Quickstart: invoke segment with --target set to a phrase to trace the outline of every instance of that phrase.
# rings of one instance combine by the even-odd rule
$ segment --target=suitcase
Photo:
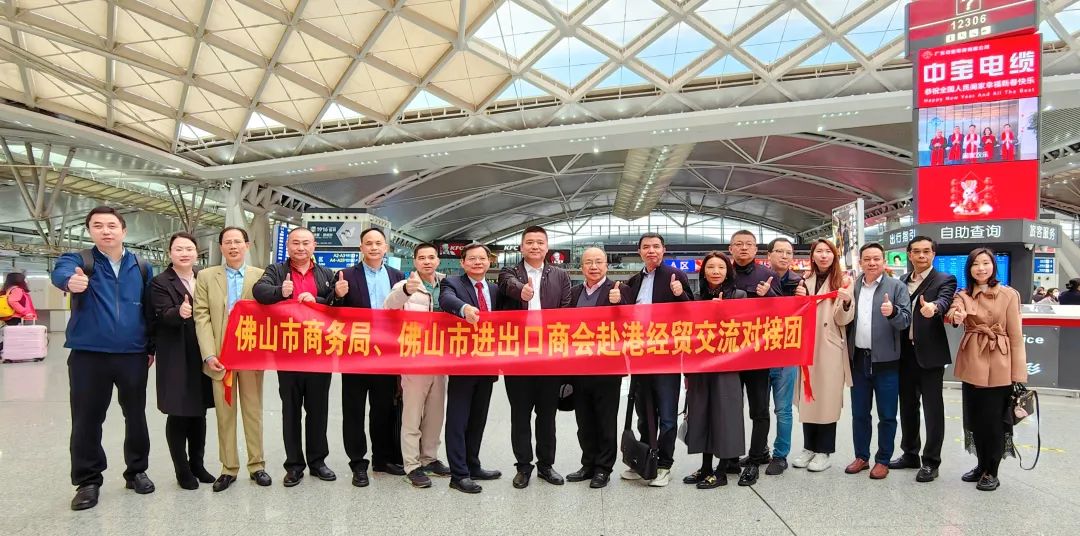
[[[31,361],[42,361],[46,356],[48,352],[47,327],[43,325],[27,325],[7,326],[3,327],[3,349],[0,353],[0,360],[4,363]]]

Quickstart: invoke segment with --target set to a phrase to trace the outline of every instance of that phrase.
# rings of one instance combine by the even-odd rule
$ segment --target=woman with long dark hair
[[[166,437],[178,484],[185,489],[197,489],[200,483],[213,483],[215,479],[204,467],[206,427],[206,409],[213,406],[213,395],[209,377],[202,373],[202,361],[192,315],[194,286],[196,275],[195,265],[198,258],[196,238],[189,233],[178,232],[169,239],[170,266],[152,280],[150,287],[151,331],[156,348],[158,409],[166,415]]]
[[[726,472],[729,466],[738,472],[738,458],[745,450],[742,387],[739,372],[687,373],[687,429],[685,439],[690,454],[702,453],[702,467],[682,480],[687,484],[694,484],[699,489],[713,489],[727,484]],[[731,260],[723,252],[713,251],[704,257],[701,271],[699,300],[725,300],[746,298],[746,293],[734,287],[734,268]],[[712,465],[714,456],[720,462],[715,470]]]
[[[946,316],[955,325],[963,325],[965,331],[955,361],[954,376],[962,381],[963,415],[966,449],[977,455],[978,465],[961,477],[964,482],[977,482],[977,490],[992,491],[999,487],[998,468],[1003,457],[1015,456],[1011,426],[1004,421],[1014,387],[1027,381],[1027,365],[1020,311],[1021,300],[1018,291],[998,282],[994,251],[987,248],[977,248],[969,254],[965,268],[969,283],[968,288],[958,291]]]
[[[15,314],[3,321],[8,325],[19,325],[25,320],[33,320],[37,318],[36,311],[31,298],[25,274],[21,272],[10,272],[6,276],[0,295],[6,296],[8,304]]]
[[[844,308],[843,292],[850,297],[852,280],[841,271],[839,251],[829,240],[819,239],[811,246],[811,268],[797,292],[798,295],[816,295],[839,291],[842,295],[835,298],[820,300],[817,305],[817,325],[814,346],[814,363],[807,368],[800,370],[795,392],[795,402],[803,427],[804,449],[793,461],[792,466],[815,472],[824,471],[831,466],[830,455],[835,452],[836,426],[842,411],[845,388],[852,385],[845,326],[854,320],[854,307]],[[807,398],[801,387],[806,380],[807,370],[814,398]]]

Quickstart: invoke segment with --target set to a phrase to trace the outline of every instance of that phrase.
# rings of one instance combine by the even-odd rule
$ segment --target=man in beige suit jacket
[[[226,403],[224,379],[226,372],[218,358],[223,343],[229,312],[237,300],[252,299],[252,288],[262,275],[264,270],[246,265],[245,258],[249,245],[247,231],[236,227],[226,227],[219,235],[219,245],[226,264],[207,268],[199,272],[195,288],[195,301],[193,308],[197,336],[204,364],[203,371],[212,379],[222,472],[212,488],[216,493],[227,489],[236,479],[239,469],[239,456],[237,448],[237,405],[241,407],[248,460],[247,467],[251,479],[261,486],[270,486],[272,481],[265,468],[262,434],[263,371],[234,371],[231,389],[232,405]]]

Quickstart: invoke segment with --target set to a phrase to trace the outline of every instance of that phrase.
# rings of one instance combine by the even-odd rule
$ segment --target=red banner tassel
[[[803,377],[803,391],[804,399],[809,402],[815,401],[814,400],[810,378],[809,368],[806,364],[801,367],[801,373]]]
[[[225,401],[228,406],[232,406],[233,378],[233,370],[226,370],[225,374],[223,378],[224,396]]]

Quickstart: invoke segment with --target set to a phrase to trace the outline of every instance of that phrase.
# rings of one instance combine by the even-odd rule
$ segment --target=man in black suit
[[[300,484],[306,466],[313,475],[324,481],[336,481],[336,474],[325,465],[325,459],[329,452],[327,440],[328,405],[331,374],[310,372],[278,371],[279,394],[282,401],[283,434],[286,453],[284,486],[291,487]],[[331,304],[334,300],[335,287],[333,271],[314,263],[315,237],[308,228],[298,227],[290,232],[287,239],[288,261],[268,266],[260,279],[253,287],[253,296],[259,303],[267,305],[293,299],[299,303]],[[306,428],[302,434],[302,410],[306,412]],[[306,436],[307,455],[305,458],[303,441]]]
[[[583,375],[572,378],[574,407],[578,430],[577,434],[582,453],[581,461],[582,466],[579,470],[566,476],[566,481],[575,482],[590,480],[590,488],[604,488],[608,483],[618,454],[618,413],[622,375]],[[581,257],[582,271],[586,281],[571,288],[571,302],[574,307],[589,307],[622,305],[624,285],[607,279],[607,261],[605,252],[601,248],[592,247],[584,250]]]
[[[501,471],[483,469],[479,457],[480,448],[486,423],[493,383],[497,380],[497,376],[474,376],[452,375],[448,377],[445,428],[445,445],[451,472],[450,488],[472,494],[481,492],[482,488],[475,480],[493,480],[501,477]],[[475,325],[483,314],[498,308],[500,298],[497,286],[484,280],[490,265],[490,252],[486,246],[474,243],[465,247],[461,253],[461,262],[465,275],[445,277],[440,288],[439,302],[441,310],[464,318],[470,323]]]
[[[537,472],[540,478],[554,485],[562,485],[565,479],[553,469],[556,449],[556,432],[555,421],[562,377],[554,375],[544,376],[506,376],[504,380],[511,409],[511,438],[517,471],[513,483],[516,489],[528,487],[533,467],[533,453],[531,421],[534,410],[536,415],[536,450]],[[501,308],[505,310],[536,310],[571,307],[570,280],[565,271],[547,263],[548,245],[547,233],[542,227],[533,226],[525,229],[522,236],[521,251],[523,260],[516,265],[503,268],[499,275],[499,289],[501,296]]]
[[[372,453],[371,467],[374,471],[400,476],[405,475],[400,448],[399,406],[395,404],[399,382],[398,375],[368,374],[342,374],[342,395],[343,441],[353,475],[352,484],[358,487],[368,486],[367,436],[364,429],[366,404],[370,398],[370,430]],[[401,271],[387,265],[384,260],[388,246],[385,234],[379,228],[369,228],[361,233],[362,263],[343,270],[336,276],[336,291],[339,298],[335,305],[346,307],[381,309],[393,285],[405,278]]]
[[[889,463],[890,469],[918,468],[917,482],[930,482],[937,478],[945,428],[942,390],[945,367],[952,361],[942,315],[950,308],[957,286],[956,277],[932,268],[937,244],[930,238],[918,235],[907,244],[908,257],[914,269],[903,278],[911,297],[912,321],[906,337],[901,337],[901,355],[899,377],[899,398],[902,435],[901,443],[902,455]],[[920,397],[924,408],[927,436],[920,461]]]
[[[642,441],[647,443],[649,433],[646,414],[646,396],[652,396],[658,424],[659,454],[657,477],[648,484],[654,487],[668,486],[676,442],[678,405],[681,388],[681,373],[667,374],[644,374],[632,376],[632,382],[637,382],[639,395],[636,399],[635,408],[638,419],[638,430]],[[639,253],[645,265],[644,269],[628,281],[627,295],[622,297],[627,303],[646,304],[692,301],[693,297],[686,274],[680,270],[663,264],[663,258],[666,251],[663,237],[656,233],[645,233],[639,240]],[[628,480],[641,479],[635,471],[627,470],[622,473],[622,478]]]

